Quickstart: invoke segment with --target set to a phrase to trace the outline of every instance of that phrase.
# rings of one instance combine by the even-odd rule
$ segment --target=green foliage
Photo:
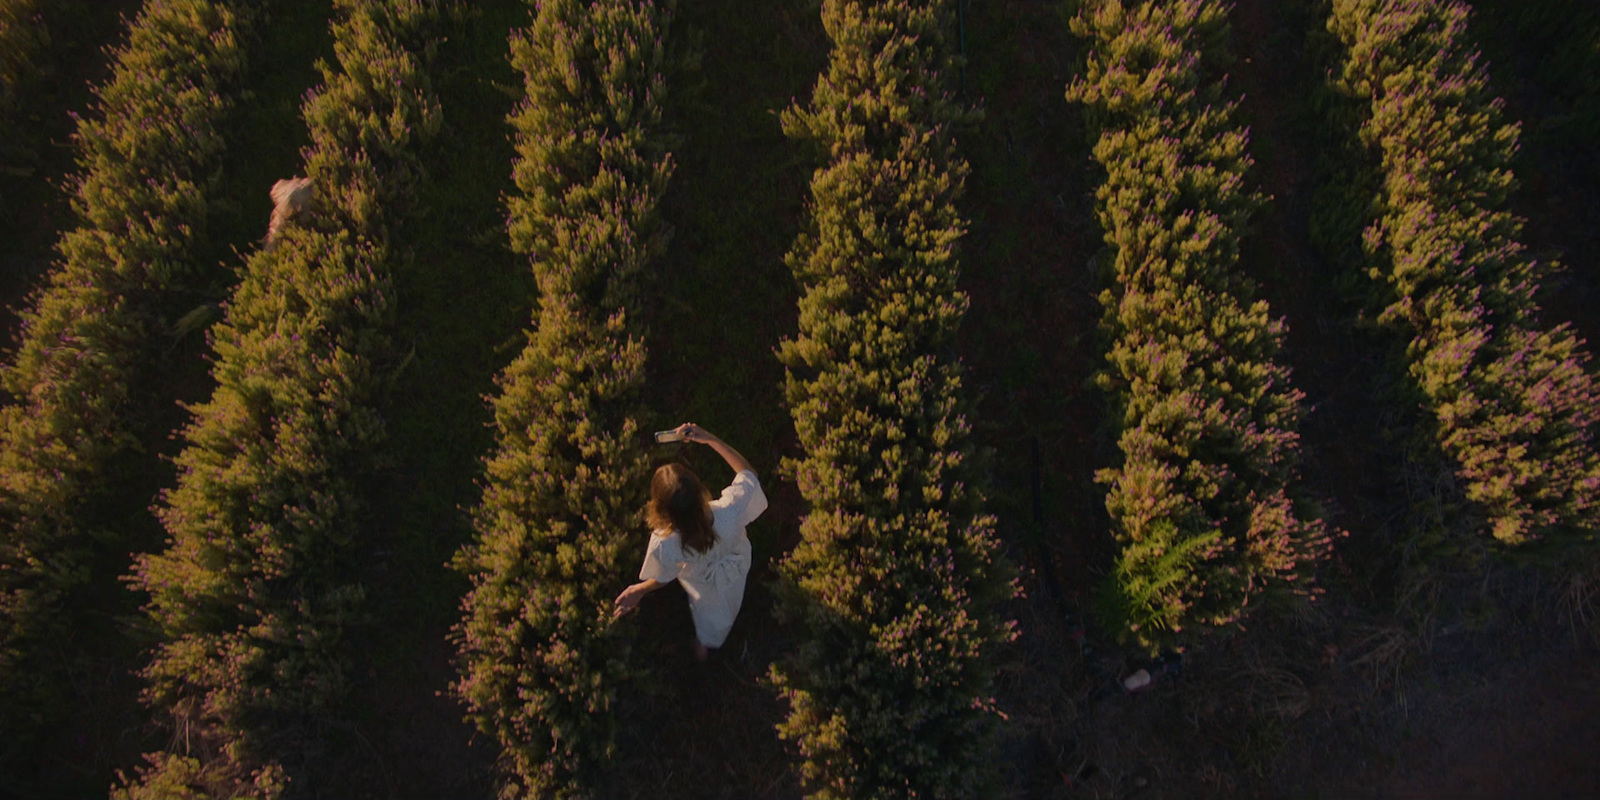
[[[669,235],[656,210],[673,171],[661,129],[666,51],[663,40],[674,10],[668,2],[545,0],[537,4],[531,26],[511,37],[512,63],[523,72],[527,98],[511,117],[517,150],[507,224],[513,249],[529,257],[541,295],[528,344],[498,380],[502,391],[493,401],[499,445],[487,462],[483,501],[474,514],[477,540],[460,551],[452,565],[474,582],[454,632],[461,676],[453,688],[469,709],[469,718],[502,744],[503,797],[584,797],[614,759],[613,697],[627,676],[628,645],[612,615],[615,597],[624,585],[640,525],[649,465],[640,441],[646,351],[640,313],[642,273],[660,257]]]
[[[0,736],[16,737],[39,717],[52,670],[46,651],[64,637],[62,604],[86,579],[95,539],[116,534],[88,528],[84,510],[106,487],[106,466],[113,456],[136,447],[138,429],[127,417],[141,377],[153,362],[161,294],[206,280],[199,258],[207,253],[208,202],[215,194],[214,178],[224,147],[218,129],[232,107],[229,90],[245,64],[239,37],[249,22],[228,4],[193,0],[151,2],[131,25],[129,42],[112,52],[113,75],[98,89],[96,114],[79,122],[75,140],[81,172],[69,185],[79,223],[60,237],[58,261],[23,313],[18,348],[0,376],[8,402],[0,412],[0,709]]]
[[[1110,486],[1106,503],[1121,550],[1100,606],[1122,637],[1152,650],[1181,642],[1200,628],[1234,624],[1265,591],[1311,592],[1311,570],[1325,554],[1331,537],[1322,519],[1290,495],[1298,479],[1300,392],[1290,387],[1288,369],[1279,358],[1283,330],[1237,269],[1240,233],[1260,201],[1244,188],[1248,138],[1216,72],[1227,33],[1224,5],[1214,1],[1086,2],[1071,27],[1092,46],[1085,74],[1068,89],[1068,99],[1085,104],[1099,135],[1093,153],[1106,172],[1096,209],[1114,258],[1114,284],[1101,295],[1111,346],[1097,383],[1114,397],[1123,463],[1100,471],[1096,479]]]
[[[19,118],[22,113],[20,96],[42,71],[37,59],[39,54],[49,43],[48,33],[41,19],[35,0],[0,0],[0,170],[25,169],[33,157],[27,142],[26,129]]]
[[[1517,125],[1504,122],[1500,100],[1490,94],[1484,68],[1466,35],[1467,8],[1460,3],[1428,1],[1334,0],[1328,26],[1348,48],[1334,85],[1367,105],[1360,138],[1382,178],[1363,239],[1367,274],[1381,290],[1384,308],[1379,321],[1408,336],[1409,373],[1433,417],[1439,444],[1452,461],[1466,495],[1484,515],[1494,539],[1523,553],[1561,552],[1568,545],[1593,542],[1600,505],[1600,456],[1595,449],[1597,392],[1583,345],[1566,325],[1542,329],[1533,296],[1550,267],[1536,262],[1518,241],[1523,223],[1505,208],[1516,181],[1510,169],[1518,138]]]
[[[184,752],[147,755],[149,764],[115,793],[121,798],[169,797],[175,785],[208,796],[278,797],[315,790],[293,784],[310,768],[349,684],[344,635],[361,617],[363,589],[356,579],[364,506],[359,480],[374,467],[374,451],[386,435],[379,407],[395,361],[388,331],[393,316],[392,273],[405,259],[390,237],[410,207],[410,191],[421,172],[420,149],[437,133],[441,115],[425,68],[441,6],[431,1],[342,0],[333,28],[339,66],[322,65],[325,82],[303,105],[313,142],[304,161],[317,192],[310,214],[284,229],[274,247],[254,252],[213,336],[215,389],[210,400],[194,406],[177,464],[180,482],[162,496],[157,513],[170,535],[165,551],[139,556],[131,582],[150,597],[145,609],[161,638],[143,675],[150,683],[145,700],[171,720]]]
[[[31,79],[40,69],[33,61],[38,50],[48,43],[48,35],[39,16],[36,0],[0,0],[0,102],[9,107],[18,86]]]
[[[968,302],[957,286],[956,245],[966,226],[956,207],[968,167],[955,148],[955,127],[972,116],[952,95],[952,4],[828,0],[821,13],[834,47],[808,107],[792,106],[782,117],[789,137],[817,142],[828,161],[812,178],[809,221],[786,260],[801,286],[799,333],[779,349],[787,370],[786,397],[805,456],[787,463],[811,509],[801,526],[802,541],[781,565],[780,613],[800,628],[800,650],[773,668],[770,676],[792,708],[779,734],[799,746],[801,770],[818,797],[972,797],[989,781],[989,738],[995,718],[989,697],[992,649],[1012,636],[1012,624],[999,618],[996,607],[1016,590],[995,550],[994,519],[982,513],[959,364],[950,349]]]
[[[1315,142],[1318,180],[1310,216],[1310,239],[1314,247],[1338,272],[1337,285],[1346,299],[1359,305],[1373,304],[1371,285],[1363,276],[1365,259],[1360,234],[1373,216],[1373,204],[1382,184],[1377,163],[1368,149],[1361,145],[1359,131],[1368,114],[1366,103],[1337,90],[1326,81],[1319,81],[1311,91],[1311,103],[1318,123]],[[1308,17],[1306,37],[1307,61],[1322,73],[1335,68],[1343,60],[1344,44],[1325,28],[1330,0],[1300,0],[1303,11]],[[1382,307],[1380,303],[1364,310],[1364,316],[1375,317]]]

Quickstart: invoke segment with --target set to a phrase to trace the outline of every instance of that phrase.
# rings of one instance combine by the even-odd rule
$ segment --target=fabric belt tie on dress
[[[706,578],[709,584],[719,590],[728,588],[736,583],[742,575],[749,560],[743,554],[735,553],[725,557],[707,566]]]

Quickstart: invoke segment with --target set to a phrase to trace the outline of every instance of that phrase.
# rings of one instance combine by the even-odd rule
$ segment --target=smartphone
[[[655,441],[659,443],[667,443],[681,441],[685,438],[683,434],[675,430],[665,430],[654,433]]]

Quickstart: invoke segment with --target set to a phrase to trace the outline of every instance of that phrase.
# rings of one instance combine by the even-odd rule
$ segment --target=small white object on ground
[[[1152,682],[1152,677],[1146,669],[1141,669],[1122,680],[1126,690],[1131,692],[1141,690],[1148,687]]]

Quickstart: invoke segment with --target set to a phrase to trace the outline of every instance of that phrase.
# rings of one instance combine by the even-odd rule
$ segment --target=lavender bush
[[[1379,321],[1409,336],[1408,370],[1436,426],[1436,437],[1495,540],[1525,553],[1563,552],[1567,546],[1593,542],[1600,505],[1600,456],[1595,449],[1598,393],[1583,344],[1566,325],[1544,326],[1534,299],[1540,281],[1553,267],[1534,260],[1519,241],[1523,222],[1507,210],[1507,197],[1516,184],[1510,167],[1517,146],[1518,126],[1504,121],[1502,103],[1489,90],[1485,68],[1467,36],[1467,6],[1438,0],[1333,0],[1328,27],[1348,48],[1334,82],[1338,90],[1369,104],[1359,135],[1382,179],[1363,241],[1368,276],[1381,288],[1384,308]]]
[[[474,514],[477,539],[459,552],[452,565],[473,580],[455,634],[460,678],[453,686],[478,728],[495,736],[502,749],[502,797],[587,797],[614,759],[613,697],[627,673],[628,645],[611,613],[635,563],[649,467],[640,439],[645,357],[640,278],[664,250],[669,232],[656,211],[673,169],[661,132],[666,52],[663,41],[675,6],[672,2],[545,0],[536,4],[532,24],[512,36],[512,62],[523,74],[526,99],[511,117],[517,151],[507,222],[513,250],[528,257],[541,294],[526,348],[499,378],[501,393],[493,399],[498,445],[487,461],[483,500]]]
[[[1069,87],[1067,97],[1087,106],[1097,137],[1093,153],[1106,172],[1096,208],[1112,257],[1113,284],[1101,295],[1111,347],[1097,382],[1112,395],[1123,462],[1096,475],[1109,488],[1106,504],[1121,551],[1100,599],[1103,617],[1123,638],[1151,650],[1174,645],[1207,628],[1235,623],[1269,590],[1310,593],[1312,570],[1327,552],[1331,533],[1314,508],[1296,499],[1302,393],[1294,389],[1280,355],[1283,328],[1238,270],[1239,234],[1261,201],[1243,186],[1250,161],[1247,132],[1238,122],[1217,68],[1227,36],[1226,5],[1214,0],[1093,1],[1084,3],[1071,25],[1091,45],[1085,74]]]
[[[147,703],[172,724],[175,750],[147,755],[148,764],[113,793],[124,798],[297,796],[317,789],[297,782],[313,764],[348,686],[344,633],[359,620],[363,590],[354,576],[365,505],[356,481],[373,469],[373,454],[386,429],[377,409],[393,357],[388,331],[392,316],[392,273],[405,257],[393,231],[411,207],[411,191],[421,176],[420,151],[440,127],[440,110],[426,71],[442,10],[435,0],[339,0],[332,28],[339,65],[321,64],[324,85],[309,95],[302,109],[313,141],[304,153],[305,169],[317,191],[310,214],[281,231],[274,247],[254,252],[213,336],[215,390],[184,430],[178,486],[164,493],[156,510],[170,537],[165,551],[139,556],[131,582],[150,597],[145,609],[161,638],[144,675]]]
[[[0,409],[0,735],[15,742],[42,714],[59,644],[66,636],[62,604],[84,584],[97,539],[115,539],[115,532],[90,528],[84,511],[105,489],[110,459],[136,447],[140,433],[127,416],[163,332],[157,315],[166,292],[205,283],[209,268],[196,260],[209,250],[206,224],[224,144],[218,131],[232,107],[234,82],[243,69],[249,16],[232,5],[201,0],[153,0],[130,24],[128,42],[112,51],[112,75],[99,89],[94,113],[79,120],[74,142],[80,172],[69,183],[77,225],[61,234],[56,262],[24,310],[17,347],[0,372],[5,404]],[[11,59],[23,54],[7,51],[6,80],[13,78]],[[7,16],[5,36],[15,33]]]
[[[781,565],[780,615],[796,625],[800,649],[772,668],[771,678],[791,707],[778,732],[799,747],[802,773],[817,797],[973,797],[990,778],[989,738],[996,720],[989,696],[992,653],[1014,630],[996,611],[1016,589],[997,552],[993,518],[984,514],[953,340],[968,303],[958,288],[957,243],[967,227],[956,206],[968,168],[956,150],[955,127],[972,116],[951,93],[953,3],[827,1],[821,15],[834,46],[809,104],[788,109],[782,119],[788,136],[815,142],[828,160],[812,177],[808,222],[786,260],[802,289],[798,334],[781,345],[780,357],[787,369],[786,397],[805,456],[785,463],[811,507],[801,526],[802,541]]]

